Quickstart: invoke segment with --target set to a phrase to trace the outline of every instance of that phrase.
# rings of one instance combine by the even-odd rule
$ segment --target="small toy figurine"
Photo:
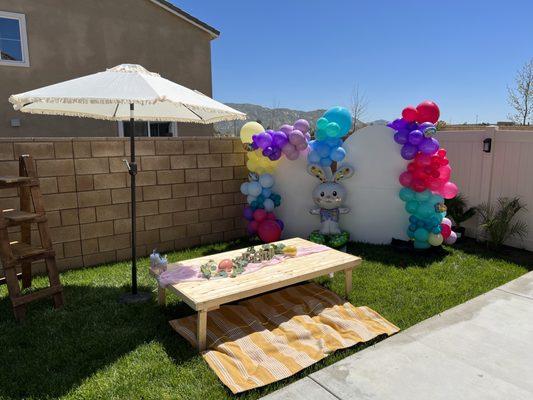
[[[167,270],[168,261],[166,257],[161,257],[161,255],[155,251],[157,250],[155,248],[150,256],[150,267],[156,274],[160,274],[165,271]]]

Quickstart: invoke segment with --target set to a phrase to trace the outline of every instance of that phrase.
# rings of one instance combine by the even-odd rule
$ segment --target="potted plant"
[[[522,239],[527,235],[527,224],[521,220],[515,221],[515,217],[518,212],[526,209],[526,205],[521,202],[519,197],[515,197],[511,199],[503,197],[498,199],[496,206],[486,203],[481,204],[477,209],[480,217],[480,226],[487,235],[487,245],[493,248],[499,248],[508,239],[514,236],[517,236]]]
[[[451,219],[453,223],[452,230],[456,233],[459,241],[464,235],[465,233],[465,228],[460,225],[472,217],[476,214],[476,208],[474,207],[467,208],[467,198],[463,194],[459,193],[453,198],[445,200],[445,204],[447,208],[447,214]]]

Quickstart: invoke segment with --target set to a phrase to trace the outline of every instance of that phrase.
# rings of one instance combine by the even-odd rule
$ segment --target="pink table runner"
[[[208,280],[201,274],[200,265],[187,265],[179,263],[175,263],[169,265],[167,270],[161,273],[157,278],[159,282],[160,286],[164,287],[187,281],[197,281]],[[255,272],[265,267],[278,264],[289,258],[300,257],[325,251],[331,250],[329,247],[317,244],[312,246],[302,247],[298,247],[296,256],[292,257],[285,255],[277,255],[272,259],[268,261],[260,263],[249,263],[244,269],[243,275],[244,274]],[[231,279],[233,278],[218,277],[214,277],[210,279]]]

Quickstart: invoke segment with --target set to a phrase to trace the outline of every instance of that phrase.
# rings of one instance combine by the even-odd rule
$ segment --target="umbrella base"
[[[152,298],[152,293],[146,292],[138,292],[137,294],[127,293],[124,294],[119,297],[119,303],[123,304],[144,303],[149,302]]]

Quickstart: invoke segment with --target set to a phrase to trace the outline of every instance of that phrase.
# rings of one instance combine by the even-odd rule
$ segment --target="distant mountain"
[[[267,129],[277,129],[284,124],[292,124],[299,119],[305,119],[310,123],[311,127],[315,126],[317,120],[323,115],[326,110],[322,109],[307,111],[294,110],[286,108],[275,108],[273,109],[253,104],[243,103],[225,103],[229,106],[247,114],[247,121],[234,121],[220,122],[215,124],[215,131],[222,135],[238,135],[240,129],[245,122],[250,121],[259,121]],[[385,124],[389,121],[380,120],[374,122],[378,124]]]

